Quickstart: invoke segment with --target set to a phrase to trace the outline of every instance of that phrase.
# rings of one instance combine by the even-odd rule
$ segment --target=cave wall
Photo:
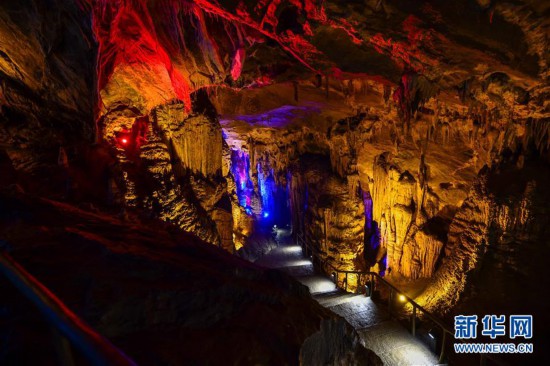
[[[512,157],[490,168],[486,167],[481,171],[464,203],[460,206],[449,228],[446,255],[440,269],[435,275],[432,283],[421,299],[430,307],[450,307],[458,303],[458,295],[468,288],[479,286],[478,281],[487,281],[479,272],[490,272],[501,279],[501,285],[516,288],[517,284],[509,278],[534,278],[539,265],[533,259],[544,255],[548,250],[548,232],[547,225],[548,215],[546,207],[548,196],[546,189],[542,188],[548,180],[548,170],[540,171],[547,162],[530,161],[524,166],[518,167],[516,158]],[[494,297],[493,301],[502,306],[505,301],[504,291],[487,289]],[[526,297],[532,297],[525,291]],[[491,281],[499,282],[494,277]],[[528,288],[532,285],[525,283]],[[510,302],[517,301],[512,298]]]
[[[79,144],[93,142],[95,137],[94,111],[95,89],[95,58],[97,46],[93,36],[90,14],[80,8],[75,1],[61,0],[48,3],[30,0],[17,3],[3,1],[0,11],[0,148],[6,151],[14,167],[25,180],[28,187],[44,193],[57,188],[51,173],[59,171],[58,158],[60,146],[71,157],[78,153]]]
[[[121,200],[123,204],[143,210],[196,234],[204,240],[233,252],[232,227],[232,205],[227,194],[227,183],[222,174],[222,132],[215,113],[210,105],[206,94],[198,92],[192,95],[192,113],[186,110],[184,103],[176,101],[154,107],[149,115],[144,116],[137,110],[123,107],[102,116],[103,137],[117,153],[118,159],[121,163],[122,189],[125,193]]]

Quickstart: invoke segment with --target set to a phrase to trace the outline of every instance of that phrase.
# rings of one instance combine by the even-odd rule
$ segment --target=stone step
[[[316,295],[312,296],[317,302],[324,306],[327,302],[340,297],[346,294],[345,292],[340,289],[336,289],[335,291],[316,294]]]
[[[329,279],[324,276],[320,275],[308,275],[310,276],[298,277],[297,276],[297,280],[308,287],[311,294],[313,295],[317,295],[321,294],[334,292],[338,290],[335,284]]]
[[[319,304],[327,308],[343,304],[353,300],[357,296],[363,297],[360,295],[342,292],[340,291],[328,296],[315,296],[314,299],[318,301]]]
[[[294,277],[303,277],[307,276],[314,275],[314,269],[312,264],[306,264],[302,265],[298,265],[276,268]]]
[[[361,337],[364,346],[374,351],[382,360],[385,365],[438,365],[437,357],[419,340],[411,335],[408,331],[395,321],[391,320],[387,320],[357,331]]]
[[[300,246],[280,246],[274,248],[267,254],[263,256],[254,262],[256,264],[264,267],[281,269],[285,267],[295,266],[300,265],[311,265],[311,261],[307,259],[303,258]]]

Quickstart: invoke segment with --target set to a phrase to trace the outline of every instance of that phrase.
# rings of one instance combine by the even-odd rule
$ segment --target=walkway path
[[[419,365],[438,365],[437,358],[424,344],[415,338],[402,326],[398,322],[391,320],[386,310],[374,303],[371,299],[361,295],[351,294],[337,288],[331,280],[324,276],[315,273],[312,263],[309,259],[303,258],[301,247],[291,242],[288,232],[279,229],[276,239],[280,245],[259,259],[255,263],[261,266],[279,269],[295,277],[302,283],[308,287],[312,295],[320,304],[345,318],[357,331],[360,336],[365,347],[371,349],[381,358],[385,365],[394,366]]]

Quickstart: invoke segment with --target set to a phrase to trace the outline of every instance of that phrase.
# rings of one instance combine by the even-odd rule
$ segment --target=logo
[[[506,333],[506,328],[505,323],[506,319],[504,315],[499,316],[493,315],[487,315],[482,318],[483,328],[481,332],[482,336],[488,336],[492,339],[496,339],[498,335],[499,336],[504,336]]]
[[[510,342],[506,343],[467,343],[463,340],[470,340],[478,338],[478,315],[459,315],[454,317],[454,323],[455,339],[463,341],[454,344],[455,352],[460,353],[533,353],[533,343],[520,343],[518,344]],[[507,325],[509,328],[508,339],[512,340],[520,338],[527,339],[532,339],[533,335],[533,319],[532,315],[510,315],[508,319],[508,323],[505,315],[485,315],[481,320],[481,337],[486,337],[492,340],[505,338],[507,334]]]
[[[513,339],[517,337],[522,337],[526,339],[531,339],[533,334],[533,323],[531,315],[510,315],[510,338]]]
[[[477,319],[477,315],[463,316],[463,315],[455,316],[455,339],[473,339],[477,338],[477,326],[478,322]]]

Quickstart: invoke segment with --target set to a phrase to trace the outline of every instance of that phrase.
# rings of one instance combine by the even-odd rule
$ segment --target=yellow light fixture
[[[403,303],[407,301],[407,299],[404,295],[400,294],[398,297],[399,301]]]

